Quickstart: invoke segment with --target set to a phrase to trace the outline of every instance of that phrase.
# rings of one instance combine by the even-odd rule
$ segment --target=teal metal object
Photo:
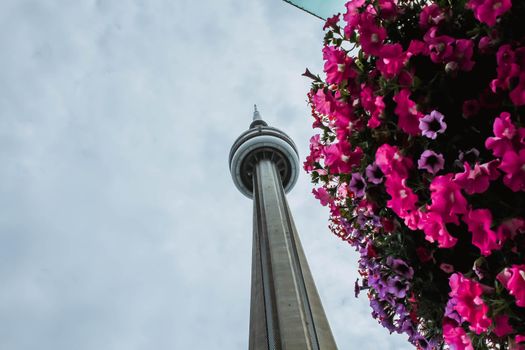
[[[346,12],[344,5],[346,1],[344,0],[282,0],[314,16],[324,20],[338,13],[342,13]]]

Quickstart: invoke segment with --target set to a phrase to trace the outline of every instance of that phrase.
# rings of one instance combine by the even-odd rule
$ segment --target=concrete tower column
[[[261,118],[259,112],[255,109],[254,118],[249,130],[242,134],[234,144],[230,153],[230,168],[235,185],[246,197],[253,198],[254,210],[254,217],[249,350],[331,350],[337,348],[326,317],[300,242],[286,198],[285,193],[291,190],[297,180],[299,168],[297,149],[292,140],[282,131],[268,126]]]

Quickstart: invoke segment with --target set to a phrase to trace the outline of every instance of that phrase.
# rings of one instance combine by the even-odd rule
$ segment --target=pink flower
[[[437,242],[440,248],[450,248],[456,245],[457,239],[450,235],[446,228],[445,224],[440,214],[431,211],[429,212],[421,214],[421,219],[417,227],[422,230],[425,234],[425,239],[430,242]]]
[[[446,318],[443,322],[443,335],[445,343],[453,350],[474,350],[470,339],[463,328],[454,321]]]
[[[340,14],[337,14],[327,19],[323,27],[323,30],[325,30],[329,28],[336,28],[340,18]]]
[[[427,44],[432,62],[437,63],[449,62],[454,54],[454,49],[453,45],[455,41],[454,38],[447,36],[438,36],[437,33],[438,27],[431,27],[428,31],[424,36],[424,40]]]
[[[506,12],[510,9],[512,5],[511,0],[471,0],[467,3],[466,7],[472,9],[476,18],[481,22],[485,23],[490,26],[495,26],[497,18]]]
[[[370,55],[378,56],[380,51],[383,46],[383,43],[386,37],[386,29],[382,27],[375,24],[375,18],[367,12],[360,14],[360,19],[358,31],[359,31],[359,41],[361,45],[363,52]]]
[[[432,203],[428,208],[428,210],[439,214],[445,223],[453,222],[459,224],[457,217],[458,214],[465,214],[467,211],[467,202],[463,195],[461,194],[460,187],[452,181],[453,174],[448,174],[435,177],[430,184],[431,196]]]
[[[520,106],[525,105],[525,72],[521,72],[519,76],[519,81],[516,87],[510,92],[509,96],[515,106]]]
[[[400,154],[399,150],[396,146],[392,146],[387,144],[383,144],[377,149],[375,157],[376,163],[384,174],[388,176],[392,174],[395,174],[402,178],[408,177],[409,170],[411,169],[413,164],[410,158],[404,157]]]
[[[512,150],[516,151],[525,146],[525,128],[516,129],[511,120],[511,115],[507,112],[502,112],[499,117],[495,119],[493,126],[493,130],[495,137],[491,137],[486,140],[485,145],[486,148],[492,151],[493,155],[497,157],[502,157],[507,151]]]
[[[412,189],[406,186],[405,179],[401,178],[397,174],[393,174],[388,176],[386,180],[385,185],[387,193],[391,196],[391,199],[387,202],[387,206],[395,212],[399,217],[403,218],[408,215],[413,211],[415,211],[418,198],[413,192]]]
[[[504,155],[500,166],[498,167],[506,174],[503,179],[504,184],[508,187],[515,192],[521,191],[525,191],[525,148],[523,148],[518,153],[511,150],[506,151]]]
[[[314,168],[315,163],[319,162],[320,159],[322,154],[322,146],[320,143],[320,136],[321,135],[317,134],[310,138],[310,153],[307,157],[305,162],[304,163],[304,169],[309,172],[315,169]]]
[[[387,44],[382,47],[379,53],[376,63],[377,68],[386,79],[391,79],[397,76],[401,71],[405,64],[407,59],[407,55],[403,51],[402,45],[395,43],[397,44]]]
[[[324,67],[324,71],[326,74],[326,81],[330,84],[338,84],[356,75],[352,68],[353,62],[352,58],[347,55],[344,51],[332,46],[325,46],[323,49],[323,58],[325,61]]]
[[[393,99],[397,104],[394,113],[399,117],[398,124],[399,128],[405,132],[411,135],[420,135],[419,125],[419,121],[422,116],[422,114],[418,112],[416,104],[414,101],[410,100],[410,90],[406,89],[402,89],[399,93],[394,96]]]
[[[432,4],[425,6],[421,11],[419,18],[419,26],[421,29],[426,30],[430,27],[439,25],[445,18],[445,16],[438,4],[432,3]]]
[[[396,16],[397,12],[398,12],[396,4],[397,0],[379,0],[380,14],[382,18],[386,19],[390,19]]]
[[[363,6],[366,0],[351,0],[346,3],[347,12],[343,16],[343,18],[347,23],[344,30],[346,37],[350,37],[352,33],[358,25],[359,21],[359,11],[358,13],[359,8]]]
[[[482,255],[486,256],[490,255],[492,250],[496,250],[501,248],[497,233],[491,229],[492,221],[492,215],[489,209],[472,209],[463,217],[463,221],[467,224],[469,232],[472,232],[472,244],[480,249]]]
[[[444,168],[444,158],[442,154],[438,154],[431,150],[425,150],[421,155],[418,161],[418,169],[425,170],[434,175],[438,172]]]
[[[509,293],[515,297],[516,301],[516,305],[521,307],[525,307],[525,265],[513,265],[510,267],[506,268],[501,272],[496,277],[509,292]]]
[[[498,164],[497,160],[492,162],[483,164],[476,163],[472,170],[467,162],[464,163],[464,172],[456,174],[453,181],[460,186],[467,193],[471,195],[477,193],[484,193],[488,188],[491,180],[495,180],[499,177],[499,173],[495,168]]]
[[[463,320],[471,323],[469,328],[477,334],[487,331],[488,328],[492,323],[491,319],[487,317],[489,309],[482,299],[483,288],[479,283],[464,277],[461,273],[455,273],[449,277],[449,284],[451,288],[450,296],[456,300],[456,304],[453,308],[460,316]]]
[[[497,61],[497,75],[498,79],[494,80],[491,84],[491,88],[493,92],[497,92],[498,89],[509,90],[511,83],[511,79],[519,75],[520,68],[518,64],[516,64],[516,54],[512,49],[511,45],[508,44],[500,46],[498,50],[496,55]]]
[[[506,315],[500,315],[495,318],[495,326],[493,332],[499,337],[503,337],[508,335],[514,332],[514,329],[510,325],[508,321],[510,316]]]
[[[313,189],[312,192],[314,194],[315,198],[319,200],[322,206],[326,206],[334,201],[328,192],[324,187],[321,187],[317,189]]]
[[[455,41],[454,56],[454,60],[458,65],[460,70],[467,71],[471,71],[475,63],[472,59],[473,51],[474,44],[472,40],[464,39],[459,39]]]
[[[323,89],[319,89],[312,97],[312,101],[315,111],[321,114],[326,115],[331,115],[335,108],[335,98],[331,92],[327,92]]]
[[[372,88],[362,83],[360,95],[360,101],[363,108],[369,113],[371,117],[368,122],[368,127],[372,128],[376,128],[381,125],[380,117],[384,111],[385,105],[383,101],[383,96],[375,96]]]
[[[510,349],[508,350],[525,350],[525,335],[517,335],[516,334],[513,345],[511,342],[510,347]]]
[[[331,173],[347,173],[352,171],[350,170],[360,162],[363,155],[362,149],[358,147],[353,151],[351,150],[351,146],[348,142],[344,141],[339,142],[329,146],[324,149],[325,161],[325,165],[329,168]]]

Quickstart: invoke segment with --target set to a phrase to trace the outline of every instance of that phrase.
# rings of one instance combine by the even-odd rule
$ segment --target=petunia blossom
[[[413,164],[410,158],[401,155],[398,147],[387,144],[382,144],[377,150],[375,156],[375,161],[378,166],[385,175],[397,174],[399,177],[404,178],[408,177],[408,174],[413,165]]]
[[[314,193],[315,198],[319,200],[321,205],[326,207],[329,203],[333,202],[333,199],[325,188],[321,187],[320,188],[314,189],[312,191],[313,195]]]
[[[375,184],[380,184],[383,180],[383,174],[381,170],[378,165],[374,162],[366,167],[365,173],[367,178],[368,182]]]
[[[453,174],[448,174],[435,177],[430,184],[431,196],[432,203],[428,208],[428,210],[439,214],[445,223],[453,222],[459,224],[457,217],[457,215],[467,213],[467,201],[460,191],[460,187],[452,181]]]
[[[472,244],[480,249],[482,255],[487,256],[491,254],[492,250],[501,249],[497,233],[491,229],[492,221],[492,213],[487,209],[470,209],[467,214],[463,216],[463,221],[467,224],[469,232],[472,234]]]
[[[329,84],[338,84],[356,75],[356,73],[353,69],[353,59],[346,54],[346,52],[338,48],[331,46],[325,46],[323,49],[323,58],[325,62],[324,66],[324,70],[326,74],[326,79]]]
[[[516,300],[516,305],[520,307],[525,307],[525,265],[513,265],[500,272],[496,277],[499,282],[508,290],[510,294],[514,296]]]
[[[496,160],[480,165],[477,161],[472,169],[467,161],[464,164],[464,172],[456,174],[454,178],[455,183],[462,187],[463,190],[470,195],[485,192],[489,187],[491,180],[496,180],[499,176],[499,172],[495,169],[499,163]]]
[[[341,141],[339,142],[328,146],[324,149],[325,163],[332,173],[347,173],[351,171],[351,169],[359,163],[363,155],[363,152],[361,148],[357,147],[352,151],[351,146],[347,141]]]
[[[420,118],[422,117],[422,113],[418,112],[417,107],[415,102],[410,99],[410,89],[402,89],[399,93],[394,96],[393,99],[396,103],[396,107],[394,112],[398,117],[398,124],[399,128],[408,134],[413,135],[420,135],[420,130],[418,126],[420,122]]]
[[[446,129],[447,125],[444,121],[444,115],[437,111],[438,110],[433,110],[430,114],[426,115],[419,120],[419,128],[421,131],[422,135],[427,137],[431,139],[436,139],[438,134],[444,133]]]
[[[505,174],[503,180],[504,184],[508,187],[514,192],[525,191],[525,147],[519,151],[519,153],[512,150],[507,150],[503,156],[501,164],[498,169],[502,170]]]
[[[493,155],[497,157],[502,157],[507,151],[512,150],[516,151],[525,146],[525,128],[517,128],[512,122],[510,113],[506,112],[502,112],[499,117],[496,118],[493,124],[493,131],[495,136],[487,138],[485,142],[485,147],[492,151]]]
[[[512,6],[511,0],[470,0],[465,7],[472,9],[477,20],[481,22],[485,23],[490,26],[494,26],[498,17],[499,17],[509,10]]]
[[[447,319],[443,320],[443,337],[445,342],[451,349],[458,350],[475,350],[470,339],[463,328],[454,321]]]
[[[445,163],[443,155],[435,152],[431,150],[425,150],[421,155],[418,161],[418,169],[425,170],[434,175],[438,172],[444,168],[444,163]]]
[[[425,234],[425,239],[430,242],[437,242],[440,248],[450,248],[456,245],[457,240],[455,237],[451,236],[446,227],[441,215],[435,212],[430,211],[421,215],[421,220],[419,221],[418,228],[422,230]]]
[[[482,298],[483,288],[479,283],[465,277],[460,273],[455,273],[449,277],[449,284],[451,288],[450,297],[456,299],[456,304],[454,308],[461,317],[463,321],[467,321],[470,325],[469,328],[477,334],[480,334],[486,331],[492,325],[492,320],[487,316],[489,309]]]
[[[366,183],[364,179],[361,174],[357,173],[353,173],[350,181],[348,187],[354,194],[357,197],[362,197],[365,195],[366,187]]]

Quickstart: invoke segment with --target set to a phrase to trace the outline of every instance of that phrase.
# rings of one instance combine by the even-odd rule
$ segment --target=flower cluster
[[[331,230],[360,253],[359,272],[362,278],[356,282],[356,295],[366,289],[374,317],[391,332],[405,333],[418,349],[525,349],[525,27],[521,23],[525,15],[525,2],[516,0],[351,0],[346,3],[346,13],[327,19],[323,53],[325,79],[306,71],[305,75],[314,81],[308,96],[317,133],[310,139],[310,152],[303,166],[318,186],[312,192],[330,211]]]

